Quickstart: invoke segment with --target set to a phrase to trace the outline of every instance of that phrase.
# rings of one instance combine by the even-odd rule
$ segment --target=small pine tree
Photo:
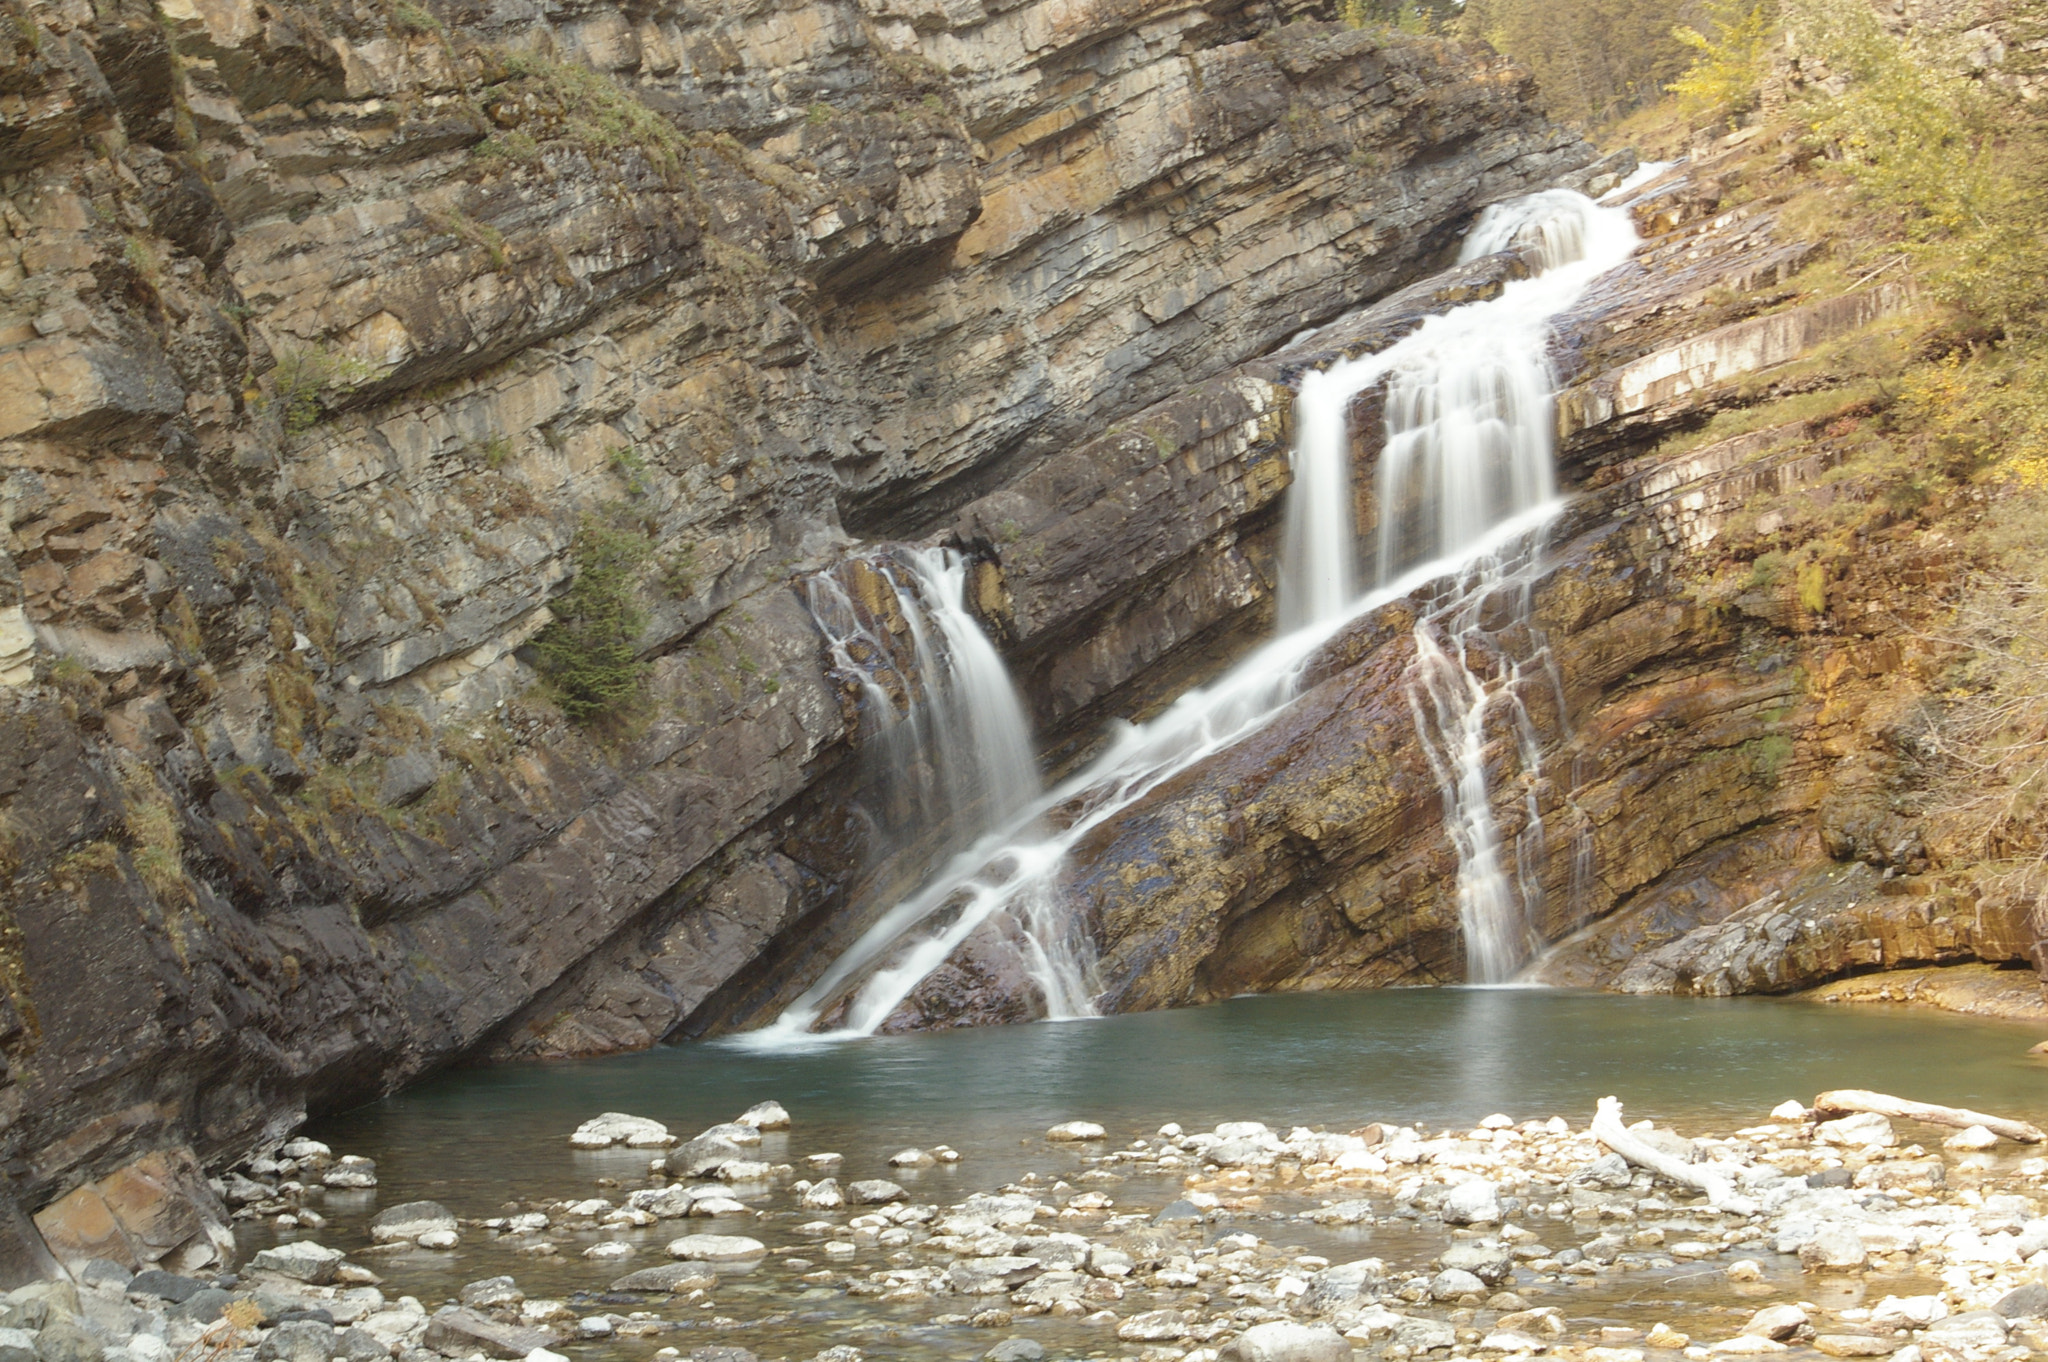
[[[556,619],[534,639],[537,667],[564,713],[579,723],[601,718],[638,693],[648,666],[637,658],[636,642],[647,620],[638,598],[637,575],[653,555],[649,541],[637,532],[615,529],[586,517],[570,549],[574,575],[569,588],[549,604]]]

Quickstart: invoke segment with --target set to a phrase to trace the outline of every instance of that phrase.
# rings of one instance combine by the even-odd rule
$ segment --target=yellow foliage
[[[1712,38],[1687,24],[1676,27],[1671,36],[1697,54],[1690,69],[1666,87],[1689,111],[1739,113],[1755,106],[1778,32],[1775,17],[1765,0],[1759,0],[1745,9],[1739,0],[1716,0],[1709,8]]]

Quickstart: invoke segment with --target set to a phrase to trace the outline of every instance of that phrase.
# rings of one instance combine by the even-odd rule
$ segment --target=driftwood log
[[[1610,1095],[1599,1100],[1595,1116],[1589,1128],[1596,1139],[1625,1160],[1679,1185],[1704,1193],[1715,1209],[1746,1213],[1756,1210],[1753,1200],[1736,1194],[1734,1178],[1715,1169],[1682,1161],[1662,1152],[1628,1131],[1622,1119],[1622,1103]]]
[[[2006,1139],[2028,1144],[2048,1142],[2048,1132],[2028,1123],[1964,1109],[1919,1102],[1866,1090],[1835,1090],[1820,1094],[1814,1101],[1815,1120],[1829,1120],[1856,1113],[1873,1113],[1892,1118],[1910,1119],[1959,1129],[1980,1126]]]

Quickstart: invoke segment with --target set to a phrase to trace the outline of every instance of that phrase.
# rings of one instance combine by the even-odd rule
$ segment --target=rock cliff
[[[846,814],[860,777],[854,714],[791,580],[871,539],[951,532],[995,559],[981,604],[1033,684],[1051,751],[1072,756],[1104,715],[1139,712],[1230,654],[1265,602],[1287,375],[1238,369],[1287,338],[1431,274],[1476,207],[1585,167],[1594,153],[1528,111],[1526,76],[1490,55],[1333,23],[1335,5],[1301,2],[797,0],[617,7],[185,0],[9,0],[0,103],[0,374],[0,1161],[18,1205],[116,1205],[106,1188],[153,1151],[189,1145],[204,1164],[275,1138],[308,1107],[362,1099],[457,1055],[598,1052],[726,1021],[807,968],[897,874]],[[644,688],[631,716],[580,729],[535,689],[530,647],[587,548],[611,535],[646,547],[631,575]],[[105,1241],[138,1260],[206,1254],[208,1211],[194,1189],[176,1237],[113,1211]]]

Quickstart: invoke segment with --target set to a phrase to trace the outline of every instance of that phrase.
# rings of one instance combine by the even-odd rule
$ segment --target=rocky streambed
[[[1688,1134],[1648,1122],[1596,1136],[1582,1114],[1495,1113],[1471,1124],[1223,1122],[1199,1131],[1171,1121],[1140,1133],[1076,1116],[1027,1139],[1008,1163],[941,1144],[946,1113],[929,1112],[933,1141],[917,1147],[814,1148],[801,1106],[764,1102],[694,1135],[630,1113],[600,1113],[553,1138],[578,1150],[583,1186],[561,1196],[506,1182],[496,1215],[463,1215],[432,1199],[435,1184],[399,1185],[369,1160],[302,1137],[215,1180],[238,1220],[244,1252],[237,1273],[193,1276],[91,1263],[72,1282],[22,1288],[0,1310],[0,1348],[9,1362],[303,1362],[468,1359],[855,1359],[1135,1357],[1151,1362],[1332,1362],[1539,1355],[1590,1362],[1688,1362],[1776,1353],[1970,1362],[2048,1352],[2048,1157],[1982,1129],[1953,1130],[1866,1114],[1826,1120],[1796,1101]],[[1718,1187],[1712,1199],[1617,1154],[1609,1142]]]

